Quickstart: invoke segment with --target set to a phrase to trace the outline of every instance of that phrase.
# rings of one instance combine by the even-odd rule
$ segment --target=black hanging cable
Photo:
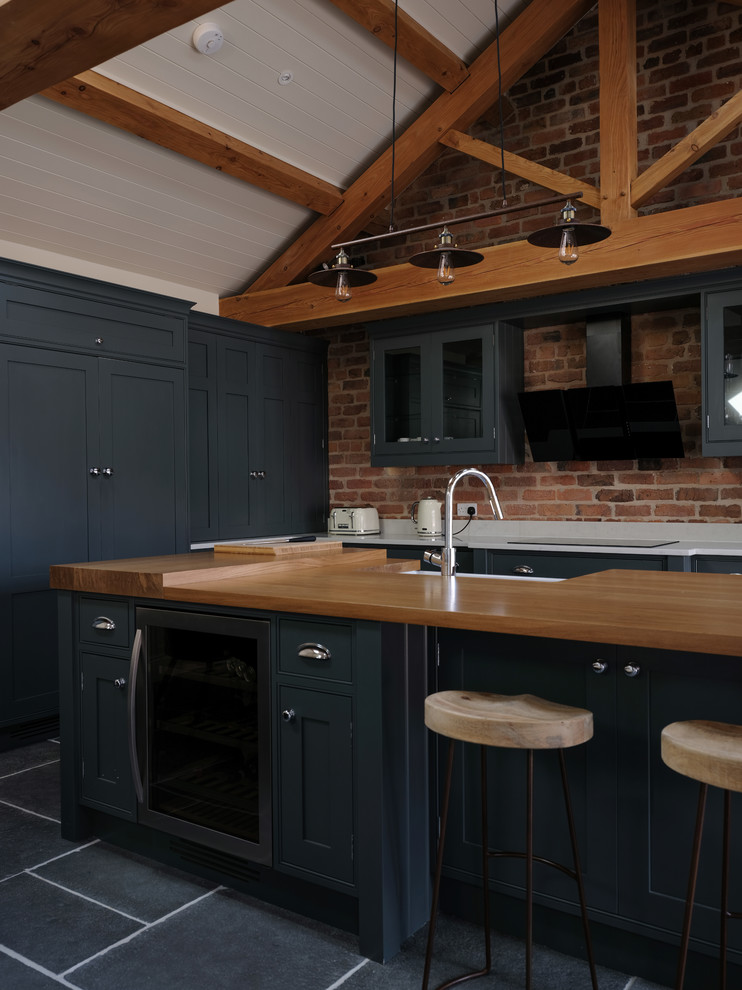
[[[394,37],[393,60],[393,85],[392,118],[392,145],[391,190],[390,216],[389,231],[395,231],[394,218],[395,196],[395,171],[396,149],[396,105],[398,38],[398,0],[395,0],[394,13]]]
[[[499,17],[497,0],[495,1],[496,43],[498,78],[498,106],[500,137],[501,161],[502,207],[508,207],[505,187],[504,135],[503,105],[502,102],[502,78],[500,54],[500,40]]]

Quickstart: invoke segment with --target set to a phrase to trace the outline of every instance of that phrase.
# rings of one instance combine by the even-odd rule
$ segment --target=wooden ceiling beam
[[[600,133],[600,160],[601,222],[606,225],[635,216],[631,198],[631,185],[637,174],[636,74],[636,0],[600,0],[599,7]]]
[[[432,271],[404,264],[374,270],[379,279],[374,284],[355,290],[350,300],[338,303],[331,290],[304,283],[222,300],[221,316],[296,331],[351,324],[365,321],[493,303],[717,269],[739,264],[742,199],[700,205],[649,216],[616,221],[611,238],[581,250],[579,262],[569,268],[559,263],[554,250],[534,248],[524,240],[480,249],[485,258],[480,264],[457,272],[455,283],[442,289]]]
[[[303,276],[329,255],[333,243],[352,239],[377,212],[388,205],[391,170],[391,147],[377,159],[347,190],[343,203],[330,217],[317,219],[253,284],[252,289],[259,290],[285,285]],[[495,101],[498,94],[497,46],[494,42],[471,66],[469,75],[453,93],[443,93],[396,141],[396,161],[395,182],[399,191],[404,189],[434,161],[440,152],[439,136],[453,128],[466,131]],[[520,79],[526,71],[550,50],[593,5],[593,0],[561,0],[557,5],[551,0],[534,0],[503,32],[500,43],[503,91]]]
[[[742,92],[738,92],[690,133],[675,145],[634,180],[631,187],[631,201],[634,208],[640,207],[702,156],[710,148],[723,139],[742,121]]]
[[[87,71],[44,90],[42,95],[69,108],[79,111],[258,187],[324,215],[332,213],[342,202],[342,191],[334,186],[212,127],[93,71]]]
[[[110,59],[213,9],[215,0],[130,0],[115,2],[108,0],[4,0],[0,5],[0,37],[3,41],[0,56],[0,111],[49,86]]]
[[[583,181],[571,178],[564,173],[558,172],[509,152],[504,152],[505,171],[535,184],[559,193],[583,192],[581,202],[600,210],[601,203],[600,193],[595,187]],[[439,138],[440,143],[482,161],[492,165],[499,171],[501,164],[501,148],[472,137],[457,130],[450,130]]]
[[[465,63],[400,8],[398,14],[398,42],[397,49],[399,55],[448,92],[454,91],[468,75],[468,69]],[[364,0],[363,4],[355,0],[329,0],[339,9],[391,48],[394,48],[395,34],[394,0]]]

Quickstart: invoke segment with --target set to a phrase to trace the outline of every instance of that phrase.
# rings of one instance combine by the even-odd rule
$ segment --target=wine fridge
[[[138,608],[128,700],[131,762],[138,805],[138,822],[262,864],[271,862],[271,817],[269,691],[269,621],[164,609]]]

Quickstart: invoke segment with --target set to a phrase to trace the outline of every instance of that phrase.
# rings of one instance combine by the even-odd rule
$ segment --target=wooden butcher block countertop
[[[52,588],[218,605],[395,622],[668,649],[742,656],[742,578],[734,575],[612,570],[551,583],[465,576],[445,580],[437,573],[403,574],[398,571],[418,569],[418,561],[386,561],[385,550],[345,549],[331,553],[315,553],[282,558],[235,560],[235,555],[207,551],[184,555],[55,566],[50,569]]]

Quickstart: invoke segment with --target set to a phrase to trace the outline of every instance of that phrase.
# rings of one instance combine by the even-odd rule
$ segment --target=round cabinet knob
[[[602,659],[598,659],[592,663],[592,669],[595,674],[605,674],[608,669],[608,663]]]
[[[126,682],[125,678],[118,678],[113,681],[115,689],[122,689],[126,686]]]
[[[640,672],[640,666],[634,662],[630,662],[624,666],[624,672],[627,677],[633,678],[638,676]]]
[[[101,474],[107,477],[111,477],[114,473],[112,468],[108,467],[101,469]]]
[[[96,337],[94,341],[95,345],[102,345],[103,343],[103,338],[101,337]]]
[[[527,575],[531,575],[535,572],[532,567],[528,565],[518,565],[513,569],[513,573],[518,574]]]
[[[101,472],[100,468],[96,467],[92,467],[88,470],[90,475],[95,477],[100,476]]]
[[[295,711],[292,709],[285,709],[281,716],[284,722],[289,723],[295,721]]]

